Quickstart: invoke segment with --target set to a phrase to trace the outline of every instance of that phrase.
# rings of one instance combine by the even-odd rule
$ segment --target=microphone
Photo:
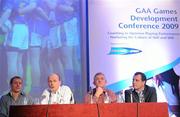
[[[132,86],[131,85],[129,90],[132,91],[130,92],[134,91],[134,87]]]
[[[51,95],[52,91],[50,89],[49,92],[49,98],[46,111],[46,117],[48,117],[49,107],[50,103],[51,105],[51,101],[52,93]]]
[[[50,89],[49,91],[49,97],[48,104],[52,104],[51,103],[52,91]]]
[[[134,94],[133,96],[133,91],[136,90],[132,87],[131,86],[128,93],[130,94],[130,102],[133,103],[133,98],[135,102],[139,102],[137,98],[136,98]]]
[[[45,99],[46,97],[47,96],[43,95],[41,96],[41,100]]]
[[[133,103],[133,94],[132,93],[134,89],[133,87],[130,87],[130,102]]]
[[[93,99],[93,95],[96,91],[96,89],[92,89],[90,86],[89,90],[90,100],[90,104],[91,104],[95,103],[96,105],[96,106],[98,117],[100,117],[100,111],[98,102],[95,101],[94,103]],[[105,91],[102,92],[105,93]]]
[[[90,98],[90,104],[93,104],[94,103],[93,98],[93,90],[90,86],[89,90],[90,88],[89,92]]]
[[[87,92],[91,95],[93,95],[93,90],[90,86],[89,88],[89,92]]]

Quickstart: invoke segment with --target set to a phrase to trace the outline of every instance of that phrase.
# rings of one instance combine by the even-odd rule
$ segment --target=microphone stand
[[[130,102],[133,103],[133,99],[132,90],[130,93]]]
[[[130,90],[130,100],[132,104],[133,102],[133,96],[135,101],[136,100],[137,102],[137,99],[132,95],[134,94],[132,94],[134,89],[132,87]],[[137,111],[136,109],[137,115],[136,116],[138,117],[139,116],[138,113],[138,103],[136,103],[137,105]]]
[[[133,88],[131,86],[130,88],[130,102],[133,103],[133,96],[132,91],[133,93]]]
[[[96,101],[96,105],[98,116],[99,117],[100,117],[100,112],[99,105]]]
[[[100,115],[100,110],[99,105],[96,101],[97,113],[98,111],[98,117],[102,117]],[[103,95],[105,95],[108,101],[109,104],[110,102],[110,100],[108,95],[106,91],[103,91]]]
[[[94,103],[93,96],[93,92],[94,92],[92,88],[90,86],[90,93],[89,91],[90,97],[90,103],[93,104]],[[97,101],[95,102],[97,111],[98,117],[100,117],[100,111],[98,102]]]
[[[90,104],[93,104],[94,103],[93,98],[93,90],[90,86],[89,96],[90,94]]]
[[[51,91],[49,91],[50,95],[49,93],[49,98],[47,108],[46,113],[46,117],[48,117],[49,107],[51,100],[52,94],[51,96]]]

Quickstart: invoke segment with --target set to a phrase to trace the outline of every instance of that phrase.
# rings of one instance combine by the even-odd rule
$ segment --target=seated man
[[[4,117],[8,116],[9,112],[9,109],[10,105],[20,105],[33,104],[33,102],[31,98],[29,96],[25,95],[26,94],[22,92],[22,83],[23,83],[22,79],[18,76],[15,76],[11,78],[10,83],[10,88],[11,86],[10,92],[5,95],[2,96],[0,100],[0,117],[1,117],[5,116]]]
[[[110,90],[109,90],[105,88],[106,84],[106,80],[104,74],[100,72],[98,73],[96,73],[94,77],[94,82],[93,82],[96,88],[92,89],[85,97],[85,103],[109,103],[116,102],[117,98],[116,100],[116,96],[115,93]]]
[[[45,89],[43,93],[42,92],[42,97],[41,104],[72,104],[74,103],[74,99],[73,94],[71,90],[68,86],[62,85],[61,84],[62,82],[60,76],[58,74],[52,73],[48,78],[48,84],[49,88]]]
[[[157,102],[157,96],[156,91],[154,87],[149,87],[151,86],[146,85],[146,77],[144,73],[140,72],[136,72],[133,77],[133,83],[132,81],[133,89],[125,90],[125,102]]]

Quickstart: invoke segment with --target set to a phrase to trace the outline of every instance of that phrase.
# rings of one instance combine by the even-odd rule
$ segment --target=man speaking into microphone
[[[72,104],[74,103],[74,99],[73,94],[71,90],[68,86],[62,85],[62,83],[61,79],[59,75],[55,73],[51,73],[53,74],[49,75],[48,80],[48,84],[49,88],[45,89],[43,93],[42,94],[43,100],[42,98],[41,104]]]
[[[86,95],[85,98],[85,103],[111,103],[116,102],[117,98],[116,100],[116,96],[115,93],[110,90],[106,89],[106,82],[105,75],[103,73],[99,72],[97,73],[96,73],[94,77],[94,81],[93,83],[95,86],[95,88],[90,90]]]
[[[157,102],[157,96],[156,91],[154,87],[149,87],[151,86],[146,85],[146,77],[144,73],[140,72],[136,72],[133,77],[133,79],[132,83],[133,89],[125,90],[125,102]]]

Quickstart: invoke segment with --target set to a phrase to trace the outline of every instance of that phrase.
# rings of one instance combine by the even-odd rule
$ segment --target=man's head
[[[95,74],[94,78],[94,82],[93,82],[96,87],[103,87],[101,88],[105,87],[106,83],[105,75],[103,73],[99,72]]]
[[[48,85],[49,87],[52,92],[56,92],[61,84],[61,80],[59,75],[55,73],[51,73],[53,74],[49,75],[48,80]]]
[[[133,77],[133,81],[132,84],[134,89],[138,91],[139,91],[143,90],[146,82],[146,77],[144,73],[140,72],[136,72]]]
[[[22,85],[23,81],[22,81],[21,77],[17,76],[15,76],[11,78],[10,82],[11,92],[18,93],[20,93],[22,89]]]

